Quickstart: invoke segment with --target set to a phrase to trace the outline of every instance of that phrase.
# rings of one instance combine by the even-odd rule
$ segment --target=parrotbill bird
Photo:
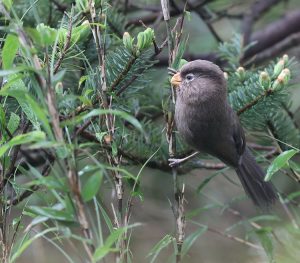
[[[211,62],[203,60],[197,60],[187,63],[172,77],[171,82],[176,89],[175,120],[178,132],[187,143],[195,149],[201,152],[207,153],[219,159],[227,165],[234,168],[246,193],[252,200],[255,205],[264,208],[269,207],[276,201],[277,197],[276,191],[272,183],[263,181],[265,174],[262,169],[257,163],[246,144],[244,132],[237,115],[228,103],[227,96],[227,84],[222,70],[216,65]]]

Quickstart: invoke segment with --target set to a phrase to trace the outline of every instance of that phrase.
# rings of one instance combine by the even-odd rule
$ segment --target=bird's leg
[[[169,166],[172,167],[178,166],[178,165],[183,163],[191,159],[197,155],[198,154],[200,153],[197,151],[188,156],[184,158],[180,159],[176,159],[172,158],[168,159],[169,163]]]

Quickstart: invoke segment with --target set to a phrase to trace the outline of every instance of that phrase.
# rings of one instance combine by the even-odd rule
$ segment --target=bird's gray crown
[[[183,78],[184,78],[187,74],[192,73],[196,75],[202,75],[206,77],[210,77],[215,78],[213,79],[219,78],[223,79],[224,77],[223,71],[216,65],[213,63],[209,61],[203,60],[195,60],[187,63],[180,69],[180,73]]]

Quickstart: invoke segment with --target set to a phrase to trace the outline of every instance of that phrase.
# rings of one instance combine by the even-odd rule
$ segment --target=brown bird
[[[179,72],[174,75],[171,80],[172,85],[177,87],[176,92],[177,96],[175,108],[175,119],[177,128],[179,133],[188,144],[197,150],[207,153],[218,158],[226,164],[234,168],[238,176],[247,195],[251,198],[255,205],[264,208],[269,206],[276,201],[277,195],[272,183],[263,181],[265,174],[261,168],[256,162],[246,144],[244,132],[239,120],[236,114],[230,106],[227,100],[227,86],[223,71],[216,65],[208,61],[202,60],[195,60],[184,65]]]

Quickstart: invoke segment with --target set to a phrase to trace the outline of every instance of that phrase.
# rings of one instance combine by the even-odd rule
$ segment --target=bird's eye
[[[192,81],[194,78],[194,74],[191,73],[186,75],[186,79],[189,81]]]

